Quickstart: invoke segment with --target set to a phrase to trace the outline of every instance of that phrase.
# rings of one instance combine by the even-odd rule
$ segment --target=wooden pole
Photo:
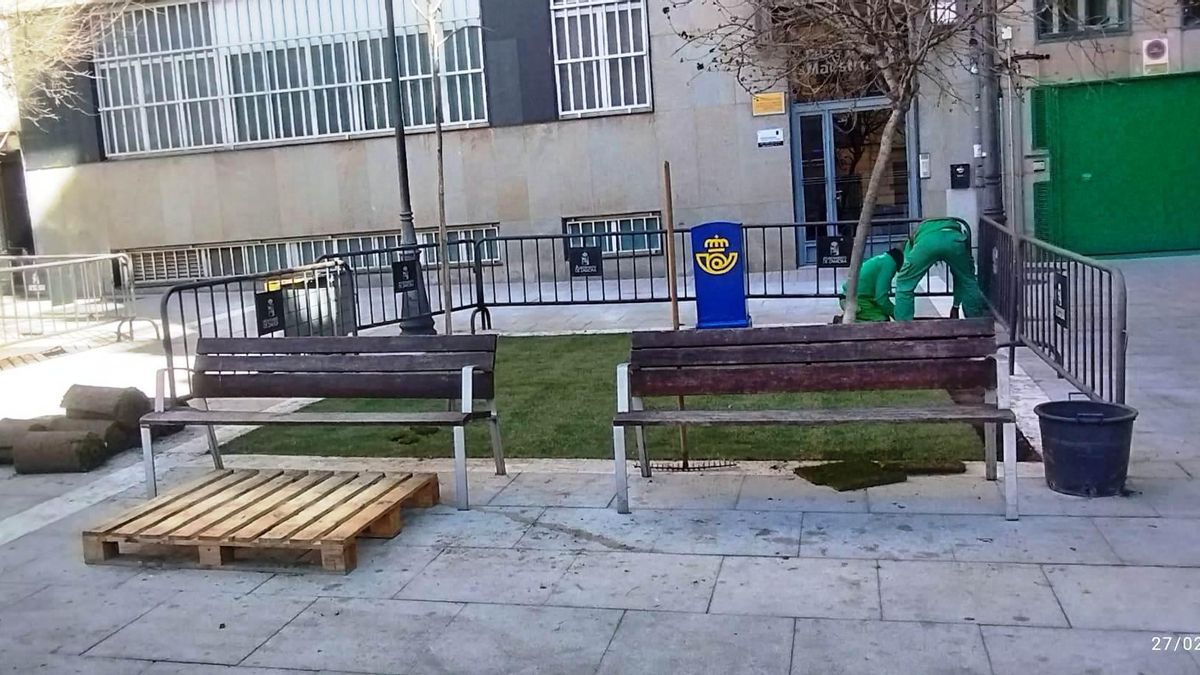
[[[670,163],[664,160],[663,167],[663,194],[664,215],[667,236],[666,251],[667,282],[669,295],[673,330],[678,331],[681,325],[679,309],[676,268],[675,229],[673,207],[673,194]],[[678,426],[681,457],[683,469],[687,469],[689,460],[686,427]],[[684,396],[677,396],[677,407],[680,411],[685,409]]]

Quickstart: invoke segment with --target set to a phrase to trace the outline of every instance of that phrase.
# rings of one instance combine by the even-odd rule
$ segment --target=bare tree
[[[92,76],[89,67],[97,44],[115,31],[122,13],[133,1],[129,0],[2,0],[0,4],[0,89],[11,93],[19,103],[22,117],[33,122],[52,117],[61,109],[74,107],[79,103],[76,86],[78,78]]]
[[[899,126],[923,87],[935,87],[947,96],[959,97],[954,78],[962,79],[980,50],[990,47],[973,38],[978,25],[1012,10],[1017,0],[963,3],[952,0],[678,0],[665,10],[675,27],[674,15],[687,6],[703,5],[706,11],[717,13],[712,27],[699,30],[675,29],[688,45],[703,53],[699,68],[732,71],[749,91],[759,91],[783,84],[798,96],[829,99],[882,95],[888,101],[887,115],[878,134],[878,145],[856,225],[846,291],[845,322],[854,322],[857,310],[857,283],[874,212]]]

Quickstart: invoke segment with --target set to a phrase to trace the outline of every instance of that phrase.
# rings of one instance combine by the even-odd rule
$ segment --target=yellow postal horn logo
[[[738,251],[727,251],[729,244],[728,239],[718,236],[708,238],[704,242],[704,251],[694,253],[695,260],[702,270],[713,275],[721,275],[733,268],[738,258]]]

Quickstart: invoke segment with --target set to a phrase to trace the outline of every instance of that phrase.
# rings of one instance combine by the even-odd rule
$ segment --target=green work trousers
[[[868,297],[860,296],[858,300],[856,316],[856,322],[881,322],[888,321],[889,317],[885,310],[877,303],[872,299]],[[845,309],[845,298],[841,297],[839,302],[843,310]]]
[[[961,306],[964,317],[982,317],[988,314],[976,277],[973,258],[962,233],[949,229],[922,232],[917,239],[906,247],[904,264],[896,276],[895,317],[896,321],[905,321],[914,319],[914,293],[917,286],[932,266],[941,261],[946,262],[952,275],[955,305]]]

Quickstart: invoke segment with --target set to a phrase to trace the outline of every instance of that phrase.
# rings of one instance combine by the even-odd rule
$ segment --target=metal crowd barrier
[[[985,216],[980,221],[980,285],[994,314],[1008,328],[1010,369],[1014,367],[1016,347],[1026,347],[1080,391],[1093,399],[1124,403],[1127,337],[1125,279],[1117,268],[1015,231]]]
[[[118,253],[90,255],[42,255],[0,256],[0,346],[26,340],[56,336],[115,323],[116,337],[122,339],[127,325],[128,335],[132,340],[135,315],[135,298],[130,260],[127,255]]]
[[[341,260],[353,274],[357,291],[358,330],[362,330],[395,324],[404,319],[440,316],[445,312],[446,300],[441,285],[440,264],[440,245],[431,242],[425,243],[330,254],[320,257],[317,261]],[[449,304],[451,311],[470,310],[476,307],[473,259],[477,249],[474,240],[449,241],[450,274],[449,285],[451,296]],[[404,282],[415,283],[418,277],[426,292],[428,305],[404,307],[406,294]],[[411,266],[405,267],[405,261],[415,261]]]
[[[163,345],[170,373],[169,386],[171,397],[177,397],[176,375],[184,373],[191,367],[196,341],[201,338],[226,337],[306,336],[331,336],[354,335],[357,331],[355,275],[342,260],[330,260],[308,265],[275,271],[199,280],[171,286],[160,299],[160,310],[163,329]]]
[[[595,234],[515,235],[483,238],[475,241],[475,313],[484,329],[490,327],[490,308],[512,306],[546,306],[584,304],[628,304],[669,301],[665,248],[667,229]],[[748,298],[757,299],[837,298],[845,278],[844,268],[817,266],[816,236],[852,233],[856,221],[810,223],[746,224],[742,228]],[[902,246],[920,219],[881,219],[873,224],[874,233],[868,241],[867,256],[881,253],[894,246]],[[680,301],[695,300],[695,291],[689,230],[675,230],[677,288]],[[571,276],[569,249],[598,246],[604,258],[595,276]],[[945,266],[939,266],[930,272],[920,296],[946,296],[953,292]]]

